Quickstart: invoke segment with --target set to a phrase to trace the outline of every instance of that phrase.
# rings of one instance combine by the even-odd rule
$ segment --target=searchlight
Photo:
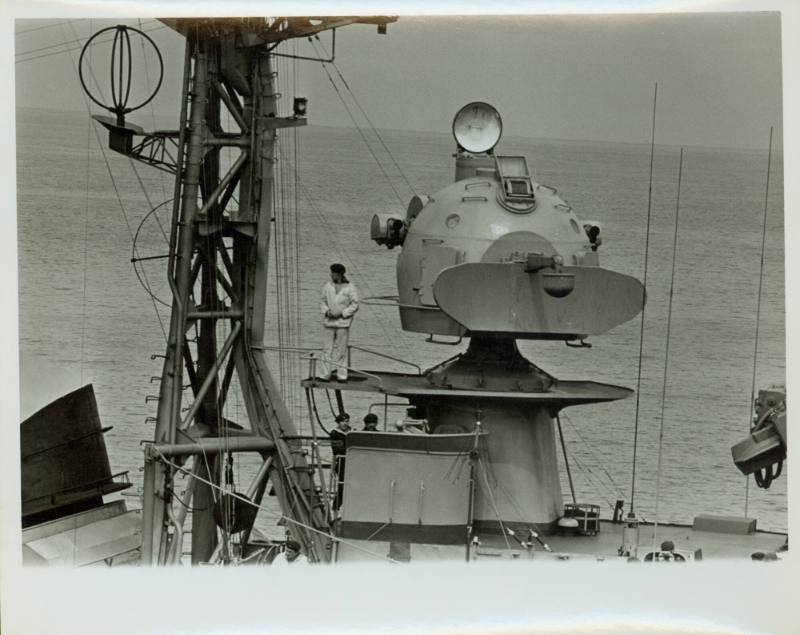
[[[502,134],[502,120],[496,109],[488,103],[482,102],[472,102],[461,108],[455,116],[452,125],[453,135],[459,148],[471,153],[489,153],[498,142]]]

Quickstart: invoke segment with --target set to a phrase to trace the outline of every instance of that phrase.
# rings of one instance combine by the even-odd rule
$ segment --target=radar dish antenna
[[[484,102],[471,102],[460,109],[454,118],[452,127],[454,136],[459,148],[471,153],[489,153],[498,142],[502,134],[502,120],[497,110],[489,104]]]

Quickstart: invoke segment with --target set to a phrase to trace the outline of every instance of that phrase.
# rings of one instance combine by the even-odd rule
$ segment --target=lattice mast
[[[255,490],[262,496],[269,477],[293,535],[300,540],[313,560],[329,559],[327,519],[302,451],[292,439],[297,431],[264,357],[264,342],[269,243],[273,216],[281,211],[272,208],[277,129],[305,124],[303,117],[278,118],[272,50],[283,40],[314,35],[321,31],[357,22],[377,24],[381,31],[390,18],[342,18],[164,20],[171,27],[186,36],[185,74],[181,99],[181,124],[178,133],[147,132],[124,122],[125,104],[107,107],[117,118],[96,117],[108,130],[111,149],[176,174],[167,273],[172,296],[172,312],[162,374],[154,441],[145,448],[142,564],[163,564],[177,561],[180,555],[186,509],[192,508],[192,563],[209,561],[217,549],[218,534],[213,492],[225,483],[223,460],[226,453],[245,450],[261,452],[264,461]],[[221,414],[235,376],[238,380],[251,428],[248,432],[232,429]],[[180,506],[175,504],[174,478],[189,456],[195,456],[193,477]],[[235,149],[240,154],[223,175],[220,154],[223,148]],[[221,115],[226,112],[236,124],[237,132],[222,130]],[[189,341],[186,333],[197,326],[197,341]],[[185,404],[184,385],[191,386],[191,399]],[[217,329],[220,319],[229,323],[228,330]]]

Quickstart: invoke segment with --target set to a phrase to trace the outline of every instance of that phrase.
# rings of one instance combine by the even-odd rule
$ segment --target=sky
[[[455,112],[468,101],[488,101],[502,113],[505,134],[526,137],[647,143],[651,134],[654,88],[657,82],[657,142],[666,144],[766,148],[771,125],[781,139],[781,17],[777,11],[758,12],[627,15],[540,16],[402,17],[380,36],[374,26],[355,25],[336,31],[336,65],[377,128],[449,132]],[[16,104],[20,107],[43,107],[85,111],[73,65],[81,41],[110,22],[84,19],[65,25],[63,20],[22,20],[15,22]],[[298,77],[298,91],[309,99],[309,123],[323,125],[353,125],[324,72],[337,70],[311,61],[284,66]],[[183,38],[149,18],[140,18],[143,30],[158,44],[165,61],[165,82],[153,104],[158,114],[176,116],[183,56]],[[97,47],[92,60],[100,78],[106,78],[109,46]],[[322,34],[318,51],[331,49],[331,34]],[[302,40],[296,51],[313,57],[316,52]],[[144,88],[143,67],[133,80]],[[155,63],[152,58],[147,72],[154,73]]]

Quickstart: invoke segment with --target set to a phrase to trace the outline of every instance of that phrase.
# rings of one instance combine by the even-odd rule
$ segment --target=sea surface
[[[785,383],[784,230],[782,154],[772,151],[764,252],[761,248],[767,178],[768,151],[685,147],[679,208],[676,204],[680,147],[655,145],[639,407],[635,509],[649,521],[690,522],[697,513],[747,514],[758,519],[759,529],[787,530],[786,472],[768,491],[749,486],[731,461],[730,447],[747,434],[751,419],[751,387]],[[22,418],[69,390],[93,382],[103,424],[114,428],[106,437],[113,471],[129,470],[136,489],[141,487],[142,441],[152,439],[161,365],[169,319],[162,259],[147,260],[135,270],[130,258],[163,255],[170,204],[148,213],[172,197],[171,176],[102,149],[88,114],[19,108],[17,112],[17,197]],[[322,343],[316,303],[331,262],[342,261],[364,298],[394,295],[396,254],[369,241],[369,226],[373,213],[403,213],[412,193],[432,194],[452,181],[454,143],[448,132],[379,131],[393,159],[371,133],[366,134],[381,170],[355,129],[310,126],[283,136],[278,177],[277,249],[273,254],[267,328],[268,344],[314,349]],[[496,152],[525,155],[535,181],[556,187],[580,218],[602,222],[601,266],[644,279],[650,157],[650,145],[503,138]],[[566,409],[560,415],[578,501],[599,503],[608,516],[617,497],[630,502],[637,398]],[[592,348],[574,349],[555,342],[525,343],[520,347],[529,359],[558,378],[594,380],[636,388],[639,374],[640,317],[591,340]],[[428,367],[465,348],[427,343],[423,335],[401,332],[396,309],[366,301],[357,315],[350,343]],[[297,382],[307,371],[306,352],[270,356],[299,429],[307,434],[310,422]],[[357,352],[353,362],[366,368],[404,369],[403,365]],[[371,401],[345,394],[347,408],[359,421]],[[255,467],[244,460],[236,466],[237,488],[243,491]],[[246,418],[240,399],[233,394],[226,415],[236,422]],[[676,210],[680,209],[675,274],[671,277]],[[324,424],[331,424],[330,408],[322,393],[317,403]],[[560,460],[565,501],[571,500],[564,462]],[[759,297],[762,254],[763,283]]]

